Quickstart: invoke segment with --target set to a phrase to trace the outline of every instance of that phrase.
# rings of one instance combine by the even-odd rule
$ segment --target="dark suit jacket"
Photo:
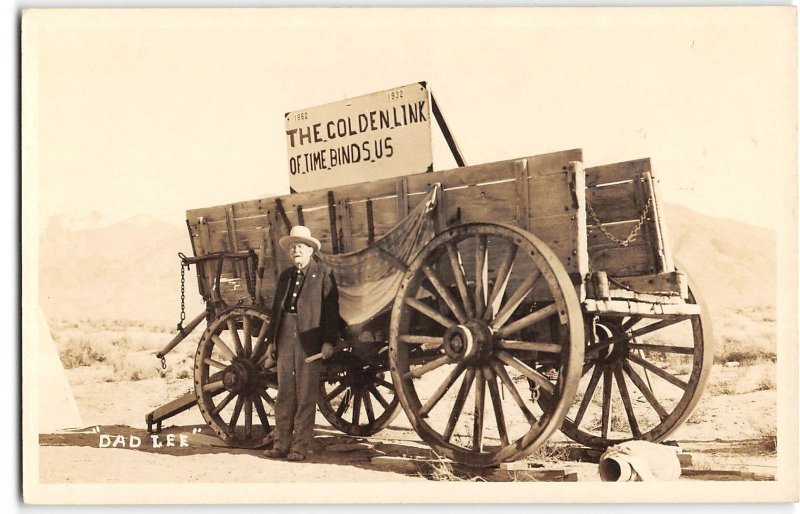
[[[312,258],[306,271],[306,275],[297,302],[297,317],[300,340],[306,354],[311,355],[320,353],[323,342],[336,344],[340,322],[337,285],[331,271],[325,266]],[[288,291],[293,267],[289,267],[280,274],[277,285],[269,331],[269,340],[276,342],[276,349],[280,351],[280,342],[277,337],[284,311],[284,304]]]

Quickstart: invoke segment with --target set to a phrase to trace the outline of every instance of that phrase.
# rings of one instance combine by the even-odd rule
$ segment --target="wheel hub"
[[[227,390],[236,393],[243,392],[253,388],[258,374],[255,364],[248,360],[244,359],[238,359],[224,370],[222,381]]]
[[[491,331],[486,323],[480,320],[471,320],[467,322],[468,323],[456,325],[448,329],[443,337],[443,347],[445,352],[451,359],[459,360],[488,359],[491,355],[493,348],[493,340]]]

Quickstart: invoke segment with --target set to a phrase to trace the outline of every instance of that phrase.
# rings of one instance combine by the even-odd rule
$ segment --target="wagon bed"
[[[266,333],[277,277],[291,263],[277,243],[296,224],[307,225],[323,245],[319,257],[332,265],[344,295],[361,302],[362,316],[351,321],[338,354],[324,365],[319,392],[319,409],[334,426],[349,434],[369,435],[386,426],[402,407],[418,434],[438,452],[460,462],[482,466],[520,459],[545,442],[556,428],[582,444],[600,448],[628,438],[661,441],[679,427],[696,405],[710,369],[712,340],[701,302],[673,261],[658,193],[648,159],[584,168],[582,152],[578,149],[541,155],[187,211],[187,224],[195,257],[184,260],[197,265],[198,286],[208,308],[192,325],[208,320],[195,360],[195,400],[209,425],[230,445],[252,447],[269,443],[269,417],[277,384]],[[149,415],[148,423],[162,420],[193,402],[189,395]],[[364,276],[375,282],[362,288]]]

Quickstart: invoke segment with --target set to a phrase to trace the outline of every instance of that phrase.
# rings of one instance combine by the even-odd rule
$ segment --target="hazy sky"
[[[38,160],[29,160],[39,178],[40,221],[56,214],[82,215],[93,210],[117,218],[147,214],[181,223],[185,210],[279,194],[288,191],[284,112],[425,80],[434,93],[469,165],[581,147],[586,166],[650,157],[666,200],[706,213],[773,227],[785,220],[795,178],[795,67],[794,11],[788,8],[698,9],[462,10],[178,11],[87,11],[27,13],[23,29],[36,31],[24,51],[34,64],[23,76],[23,88],[33,93],[37,124],[25,133]],[[441,170],[456,166],[438,134],[434,139],[434,167]]]

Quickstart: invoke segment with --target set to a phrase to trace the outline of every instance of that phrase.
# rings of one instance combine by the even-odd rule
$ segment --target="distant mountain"
[[[146,216],[108,224],[106,218],[97,218],[93,227],[84,219],[52,217],[40,239],[40,302],[45,315],[50,318],[136,319],[177,323],[180,311],[180,262],[177,252],[193,255],[186,227]],[[187,318],[191,318],[202,310],[202,303],[199,299],[196,276],[193,268],[186,276]]]
[[[667,204],[666,209],[666,218],[668,233],[676,263],[684,267],[711,308],[725,306],[776,305],[777,269],[777,243],[774,231],[731,220],[703,215],[681,206]]]
[[[180,267],[177,253],[193,254],[185,225],[144,216],[118,221],[99,215],[79,218],[53,217],[40,238],[40,294],[43,311],[48,318],[77,318],[132,319],[176,323],[179,315],[180,295]],[[676,260],[686,267],[697,284],[697,288],[712,307],[775,304],[776,278],[776,239],[772,231],[735,221],[706,216],[676,205],[666,205],[668,233]],[[191,319],[202,310],[194,267],[186,276],[187,318]]]

